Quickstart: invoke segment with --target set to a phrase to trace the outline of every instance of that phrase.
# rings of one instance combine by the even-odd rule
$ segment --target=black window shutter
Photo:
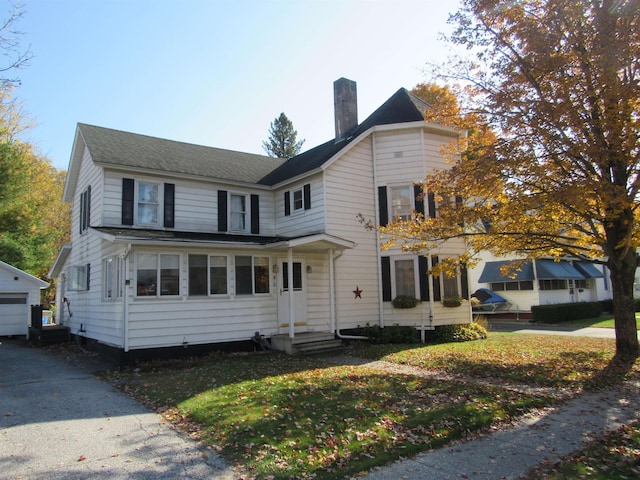
[[[223,190],[218,190],[218,232],[225,232],[228,230],[227,221],[227,191]]]
[[[434,301],[441,301],[441,286],[440,275],[433,275],[433,297]],[[436,266],[439,261],[438,256],[432,256],[432,261],[431,259],[432,268]]]
[[[80,201],[79,224],[79,233],[83,233],[86,228],[86,190],[80,194]]]
[[[175,215],[175,184],[169,183],[164,183],[164,227],[169,228],[174,228],[175,224],[174,213]]]
[[[379,217],[379,222],[381,226],[385,226],[389,223],[388,215],[387,192],[386,186],[378,187]]]
[[[420,298],[423,302],[429,300],[430,296],[429,278],[428,269],[428,263],[427,258],[422,255],[418,257],[419,280],[420,282]]]
[[[259,208],[259,195],[253,194],[251,196],[251,234],[259,234],[260,230],[259,215],[260,215]]]
[[[90,184],[87,188],[86,195],[86,212],[85,229],[89,228],[90,224],[91,201],[91,187]]]
[[[284,212],[285,216],[289,216],[291,212],[290,197],[290,193],[291,192],[288,191],[284,192]]]
[[[425,212],[424,207],[424,197],[422,187],[421,185],[414,185],[414,190],[415,208],[416,212],[422,214],[423,216]]]
[[[89,291],[90,289],[90,276],[91,266],[90,264],[86,264],[86,276],[87,274],[86,281],[86,290]]]
[[[464,264],[461,268],[461,282],[462,298],[469,300],[469,295],[468,272],[467,268]]]
[[[382,288],[382,293],[383,301],[392,301],[391,282],[391,278],[390,257],[383,256],[381,259]]]
[[[428,193],[427,197],[428,203],[428,211],[429,215],[432,219],[436,217],[436,210],[435,195],[432,193]]]
[[[311,195],[310,184],[305,184],[303,188],[303,194],[304,210],[309,210],[311,207]]]
[[[122,225],[133,225],[134,221],[134,195],[135,183],[133,179],[123,178],[122,181]]]

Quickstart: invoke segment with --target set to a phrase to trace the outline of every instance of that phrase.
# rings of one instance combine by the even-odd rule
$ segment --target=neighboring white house
[[[468,271],[471,294],[480,288],[487,288],[509,301],[511,311],[529,312],[534,305],[604,300],[613,298],[607,266],[577,260],[565,259],[557,262],[552,259],[542,259],[525,261],[514,256],[498,258],[485,251],[478,266]],[[507,264],[507,271],[502,270]],[[503,311],[507,308],[502,308],[497,311]],[[519,267],[514,269],[508,265]],[[518,260],[517,264],[512,261]]]
[[[337,335],[363,325],[404,325],[427,329],[446,324],[469,323],[471,314],[468,301],[458,308],[445,308],[441,301],[445,292],[468,296],[466,272],[452,280],[427,276],[428,266],[440,256],[460,255],[464,245],[452,242],[424,257],[393,251],[381,251],[377,232],[367,231],[358,220],[359,213],[379,224],[397,216],[411,216],[413,209],[435,215],[436,202],[414,185],[435,169],[447,168],[440,147],[458,141],[459,131],[423,121],[426,104],[402,88],[364,121],[358,125],[355,82],[343,78],[334,83],[336,138],[287,160],[189,144],[83,124],[77,126],[63,198],[73,203],[71,244],[64,247],[50,273],[58,278],[58,322],[70,326],[72,335],[82,335],[126,353],[161,348],[250,341],[256,331],[266,338],[280,334],[293,338],[303,332],[327,332]],[[403,293],[423,300],[417,307],[405,310],[394,309],[390,300]]]
[[[0,336],[27,336],[30,319],[30,305],[40,305],[41,299],[41,290],[49,287],[48,283],[10,265],[0,260]]]

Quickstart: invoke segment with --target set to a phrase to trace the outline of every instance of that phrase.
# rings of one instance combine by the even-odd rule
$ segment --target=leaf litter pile
[[[578,339],[526,337],[534,342],[528,347],[518,335],[493,335],[490,340],[457,344],[422,346],[388,346],[386,354],[376,345],[376,350],[356,349],[354,353],[416,366],[416,374],[396,373],[365,365],[336,366],[321,359],[293,357],[272,353],[215,356],[168,365],[147,365],[133,371],[113,373],[111,379],[125,391],[162,413],[170,421],[189,431],[191,435],[244,467],[248,477],[271,479],[308,478],[345,478],[400,458],[438,447],[481,431],[496,428],[526,414],[554,404],[557,396],[539,391],[502,387],[499,379],[523,382],[531,386],[559,386],[564,380],[563,388],[580,389],[605,369],[613,350],[613,342],[599,339]],[[450,374],[453,378],[434,378],[418,374],[429,369]],[[473,376],[497,380],[490,383],[473,381]],[[545,374],[534,374],[539,368]]]

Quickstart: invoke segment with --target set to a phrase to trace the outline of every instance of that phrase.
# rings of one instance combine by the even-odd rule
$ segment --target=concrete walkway
[[[215,479],[226,480],[236,478],[232,469],[220,457],[163,424],[160,417],[93,376],[88,371],[70,366],[57,356],[37,348],[29,348],[24,343],[2,339],[0,345],[0,479],[136,479]]]
[[[399,479],[408,480],[445,480],[462,479],[483,480],[516,479],[528,470],[544,461],[551,461],[582,447],[587,441],[617,428],[621,425],[640,418],[640,387],[636,385],[625,385],[615,391],[584,394],[552,410],[547,414],[525,419],[512,428],[476,439],[418,455],[414,458],[401,461],[388,466],[376,469],[364,478],[371,480]]]

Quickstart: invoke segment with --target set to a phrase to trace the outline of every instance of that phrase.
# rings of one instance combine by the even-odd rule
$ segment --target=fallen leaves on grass
[[[617,430],[594,441],[581,450],[565,456],[557,462],[543,465],[529,472],[525,479],[532,480],[599,479],[631,479],[640,477],[640,423],[636,421],[628,425],[623,425]]]

